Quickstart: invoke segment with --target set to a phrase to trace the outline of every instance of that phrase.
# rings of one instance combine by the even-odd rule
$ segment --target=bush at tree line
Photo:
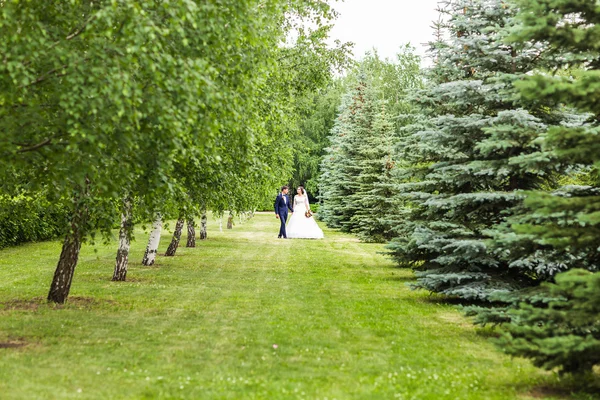
[[[67,217],[66,210],[58,207],[51,204],[40,196],[33,196],[22,195],[14,197],[0,196],[0,248],[3,248],[29,242],[33,242],[52,239],[60,236]]]

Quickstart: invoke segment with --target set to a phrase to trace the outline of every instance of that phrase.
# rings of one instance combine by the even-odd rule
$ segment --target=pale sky
[[[418,54],[424,58],[426,46],[424,44],[433,39],[432,22],[438,19],[438,14],[435,10],[438,0],[347,0],[330,3],[340,14],[331,33],[332,39],[338,39],[344,42],[350,41],[355,43],[354,50],[354,57],[359,60],[365,52],[375,47],[383,58],[394,58],[400,47],[409,41],[417,50]],[[424,59],[424,65],[429,63]]]

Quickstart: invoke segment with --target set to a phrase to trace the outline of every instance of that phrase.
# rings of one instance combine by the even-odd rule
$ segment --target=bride
[[[293,213],[288,223],[286,230],[288,238],[297,238],[318,239],[325,238],[323,233],[312,216],[307,217],[306,212],[310,210],[309,200],[305,190],[301,185],[297,190],[297,194],[294,198]]]

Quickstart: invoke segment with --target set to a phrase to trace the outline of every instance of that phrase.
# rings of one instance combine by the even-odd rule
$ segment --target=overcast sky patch
[[[331,33],[331,40],[339,39],[343,42],[354,41],[354,56],[357,60],[362,57],[366,51],[376,48],[379,54],[384,58],[394,58],[400,47],[409,42],[417,49],[417,53],[423,57],[425,57],[426,43],[433,39],[432,23],[439,18],[436,9],[438,0],[346,0],[342,2],[336,2],[332,4],[340,14]],[[429,64],[425,59],[423,64]]]

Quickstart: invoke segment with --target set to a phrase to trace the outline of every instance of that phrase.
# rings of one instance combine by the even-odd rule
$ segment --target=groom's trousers
[[[281,223],[279,235],[280,237],[287,238],[286,231],[286,222],[288,214],[286,213],[282,214],[279,214],[279,218]]]

